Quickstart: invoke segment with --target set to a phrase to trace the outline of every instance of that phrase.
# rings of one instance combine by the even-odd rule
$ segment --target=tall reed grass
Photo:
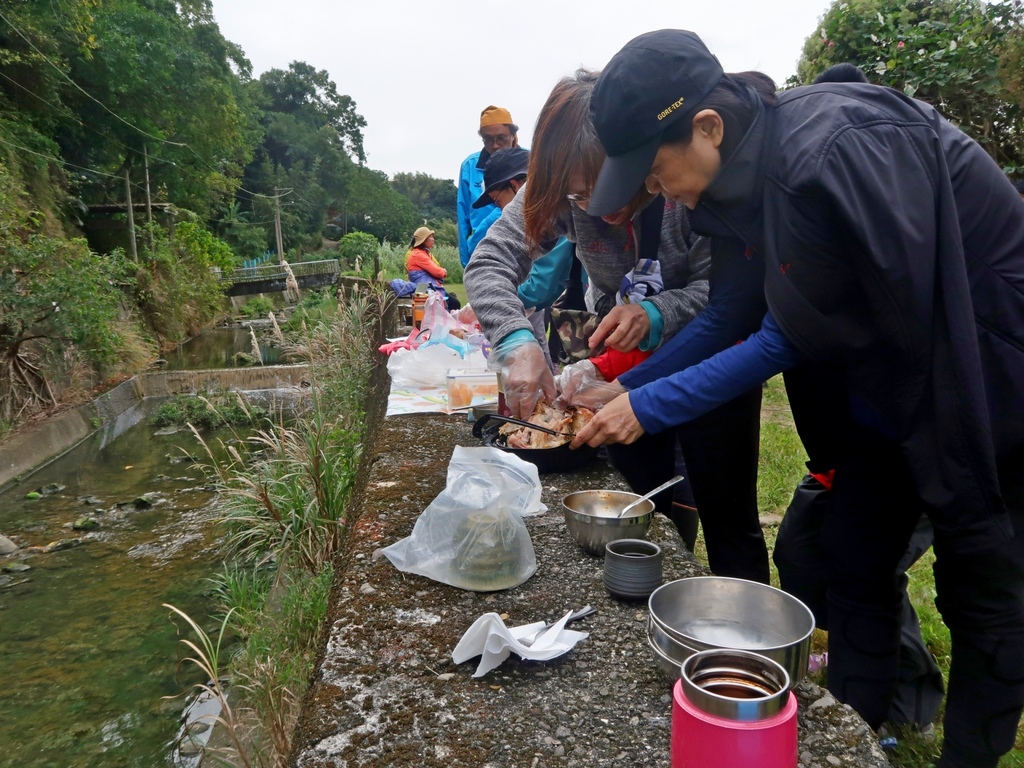
[[[237,764],[282,767],[290,750],[290,741],[301,698],[308,683],[326,613],[333,572],[332,560],[344,542],[348,522],[346,512],[358,468],[366,423],[363,406],[373,365],[372,344],[392,293],[380,288],[348,297],[334,312],[312,312],[299,322],[298,333],[285,339],[289,354],[308,361],[312,386],[309,401],[290,425],[281,420],[215,452],[194,429],[208,456],[207,470],[220,491],[219,522],[224,525],[229,562],[214,582],[213,592],[222,613],[222,632],[229,627],[242,642],[229,663],[232,694],[239,702],[217,721],[228,733],[227,743],[217,748]],[[220,659],[195,622],[186,617],[200,641],[193,663],[208,673],[211,681],[199,688],[226,703],[228,691],[219,681],[225,678]]]

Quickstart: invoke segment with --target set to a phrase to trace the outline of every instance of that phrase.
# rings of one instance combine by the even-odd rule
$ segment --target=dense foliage
[[[805,84],[833,63],[850,62],[861,68],[872,82],[889,86],[932,104],[986,148],[996,161],[1010,173],[1024,173],[1024,6],[1018,1],[984,3],[974,0],[835,0],[824,15],[816,32],[807,39],[793,84]]]
[[[423,173],[397,173],[391,182],[394,189],[412,201],[423,218],[432,222],[447,220],[454,221],[456,217],[457,195],[457,188],[453,180],[435,178]]]
[[[19,414],[60,401],[47,360],[63,356],[63,367],[93,366],[86,390],[100,378],[121,375],[204,327],[223,311],[224,301],[214,268],[228,270],[277,247],[275,220],[279,219],[284,255],[291,262],[322,250],[328,220],[339,235],[360,236],[359,267],[374,263],[379,242],[407,242],[413,230],[430,217],[454,218],[454,184],[419,174],[402,174],[409,183],[392,183],[384,173],[366,167],[363,134],[367,122],[327,72],[301,60],[255,77],[243,50],[223,37],[213,17],[211,0],[63,0],[59,1],[0,3],[0,289],[0,430]]]
[[[251,65],[240,48],[223,37],[213,18],[211,0],[77,0],[59,3],[7,3],[0,11],[0,144],[52,226],[74,227],[88,222],[91,206],[124,203],[127,176],[134,203],[149,199],[191,211],[240,258],[252,258],[276,246],[274,219],[280,215],[284,247],[290,260],[321,247],[320,235],[329,218],[340,217],[341,232],[363,231],[381,240],[400,241],[426,219],[454,219],[454,184],[416,173],[416,185],[392,184],[384,174],[366,167],[362,136],[366,123],[350,96],[343,94],[328,73],[300,60],[253,78]]]
[[[23,207],[10,173],[0,164],[0,422],[13,422],[25,412],[55,404],[57,399],[41,367],[41,359],[56,348],[72,345],[100,368],[114,361],[122,343],[117,325],[121,293],[119,283],[128,281],[129,266],[120,251],[102,257],[91,251],[83,240],[53,237],[40,232],[38,214]]]

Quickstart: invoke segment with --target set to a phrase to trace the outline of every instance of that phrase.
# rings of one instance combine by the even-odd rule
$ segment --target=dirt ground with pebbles
[[[444,487],[447,465],[455,445],[478,446],[464,417],[438,415],[397,416],[380,421],[367,448],[348,547],[337,564],[324,644],[293,742],[292,768],[381,768],[403,766],[428,768],[658,767],[670,765],[671,685],[654,663],[646,641],[647,602],[622,602],[611,597],[602,584],[602,559],[583,553],[565,530],[559,499],[574,489],[627,488],[619,475],[601,458],[579,473],[541,475],[546,514],[526,519],[539,567],[523,585],[501,592],[475,593],[398,571],[379,551],[410,533],[418,516]],[[492,611],[506,616],[508,626],[555,619],[588,603],[598,610],[571,628],[590,633],[567,654],[548,662],[524,661],[514,654],[487,675],[473,679],[477,659],[455,666],[450,655],[461,636],[480,615]],[[885,768],[890,765],[875,736],[858,715],[812,682],[797,687],[800,768]],[[664,580],[709,574],[689,553],[668,521],[658,516],[647,535],[665,550]]]

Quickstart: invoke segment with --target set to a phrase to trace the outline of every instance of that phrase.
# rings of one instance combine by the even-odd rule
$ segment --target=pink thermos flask
[[[674,685],[671,733],[671,768],[796,768],[798,761],[797,738],[797,705],[786,670],[773,660],[750,651],[715,649],[695,653],[682,664],[681,677]]]

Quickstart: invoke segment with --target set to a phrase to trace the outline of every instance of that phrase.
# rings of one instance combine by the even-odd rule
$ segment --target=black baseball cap
[[[590,105],[591,118],[607,155],[587,205],[588,214],[599,216],[618,211],[637,193],[649,172],[659,147],[662,133],[677,120],[692,118],[701,102],[718,84],[724,73],[718,60],[692,31],[666,29],[643,34],[630,41],[615,55],[603,70],[595,86]]]
[[[494,203],[489,194],[502,187],[512,179],[526,174],[529,154],[528,150],[518,147],[499,149],[491,155],[486,164],[484,172],[485,190],[472,205],[473,208],[480,208]]]

